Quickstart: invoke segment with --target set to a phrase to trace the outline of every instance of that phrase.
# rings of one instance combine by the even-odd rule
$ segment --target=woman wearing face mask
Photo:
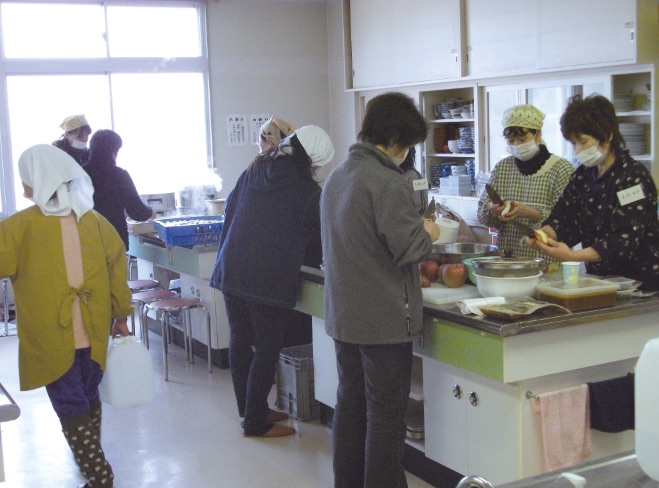
[[[600,94],[584,98],[576,96],[571,99],[560,121],[563,137],[572,143],[581,166],[577,168],[563,194],[541,229],[551,238],[546,245],[533,238],[528,243],[556,260],[585,262],[588,273],[599,275],[619,275],[641,281],[643,290],[659,290],[659,222],[657,218],[657,195],[656,186],[650,174],[644,166],[631,158],[621,135],[613,104]],[[570,248],[580,243],[583,249],[575,250]]]
[[[68,154],[81,165],[85,164],[89,158],[90,152],[87,147],[87,143],[92,130],[84,115],[80,114],[66,117],[63,122],[59,126],[64,132],[60,138],[51,144],[64,151]]]
[[[499,248],[508,255],[516,257],[544,257],[548,262],[557,261],[527,246],[524,241],[524,231],[510,221],[514,221],[535,228],[547,217],[566,186],[573,171],[572,165],[566,160],[550,153],[542,139],[542,127],[545,114],[532,105],[524,104],[508,108],[502,117],[503,135],[506,139],[510,156],[499,161],[492,172],[490,184],[495,190],[509,205],[506,212],[506,206],[493,203],[487,193],[483,193],[478,204],[478,220],[485,226],[497,228]]]

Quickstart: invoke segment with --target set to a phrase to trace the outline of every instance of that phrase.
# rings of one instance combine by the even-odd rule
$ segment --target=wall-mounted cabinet
[[[595,3],[590,0],[539,0],[537,29],[538,43],[538,68],[542,69],[588,65],[645,62],[656,60],[659,49],[659,3],[655,0],[600,0]]]
[[[537,23],[537,10],[534,3],[523,0],[508,0],[504,2],[493,2],[489,0],[465,0],[463,25],[468,71],[469,76],[476,77],[502,73],[508,74],[527,71],[534,69],[537,61],[537,38],[535,29],[529,28]]]
[[[459,28],[459,3],[455,0],[391,0],[384,5],[381,0],[350,0],[350,26],[352,49],[352,88],[368,88],[455,78],[460,77]]]

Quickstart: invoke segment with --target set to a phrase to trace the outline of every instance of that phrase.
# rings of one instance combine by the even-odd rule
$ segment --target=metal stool
[[[159,289],[163,289],[159,281],[150,279],[146,279],[144,280],[127,280],[128,287],[133,294],[135,293],[154,290]],[[134,310],[131,313],[131,335],[135,335],[135,329],[136,331],[135,323]]]
[[[147,316],[145,312],[145,305],[160,300],[171,299],[177,297],[177,293],[170,290],[155,289],[132,294],[132,301],[137,303],[137,308],[140,325],[140,331],[142,340],[147,349],[149,348],[148,330],[147,323]]]
[[[212,372],[211,351],[211,336],[210,313],[203,305],[202,300],[195,298],[174,298],[172,299],[160,300],[150,303],[145,304],[144,308],[146,313],[151,310],[161,314],[160,318],[163,348],[163,360],[165,368],[165,381],[168,381],[168,355],[169,327],[173,327],[182,331],[184,336],[184,346],[186,351],[187,359],[190,363],[194,363],[194,356],[192,352],[192,324],[190,318],[190,310],[197,309],[205,311],[207,320],[207,339],[208,373]],[[170,315],[174,312],[178,312],[182,318],[183,322],[182,327],[178,327],[169,322]]]

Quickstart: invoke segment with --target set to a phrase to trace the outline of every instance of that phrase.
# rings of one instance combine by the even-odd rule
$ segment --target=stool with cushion
[[[145,279],[139,280],[127,280],[128,287],[133,294],[135,293],[147,291],[151,290],[162,289],[162,287],[159,281],[151,279]],[[134,310],[131,314],[131,335],[135,335],[136,328],[135,323]]]
[[[160,313],[161,328],[163,349],[163,361],[165,369],[165,381],[168,381],[168,352],[169,332],[170,326],[182,331],[184,340],[184,346],[188,361],[194,364],[194,357],[192,351],[192,324],[190,311],[197,309],[203,311],[206,315],[208,373],[212,372],[211,351],[211,337],[210,314],[203,304],[201,300],[196,298],[174,298],[170,299],[160,300],[145,304],[144,308],[146,313],[151,310]],[[172,313],[179,313],[182,319],[182,325],[178,326],[170,322],[170,317]]]
[[[137,309],[140,325],[140,330],[142,341],[148,350],[149,347],[147,320],[147,316],[145,312],[145,305],[160,300],[170,299],[176,297],[177,293],[171,290],[154,289],[146,291],[134,293],[132,296],[132,301],[137,303]]]

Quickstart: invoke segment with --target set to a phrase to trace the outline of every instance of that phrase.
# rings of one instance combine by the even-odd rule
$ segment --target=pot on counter
[[[477,243],[451,243],[449,244],[433,244],[432,251],[429,259],[435,261],[439,264],[451,264],[455,263],[462,264],[464,259],[468,258],[498,255],[498,247],[489,244]]]

